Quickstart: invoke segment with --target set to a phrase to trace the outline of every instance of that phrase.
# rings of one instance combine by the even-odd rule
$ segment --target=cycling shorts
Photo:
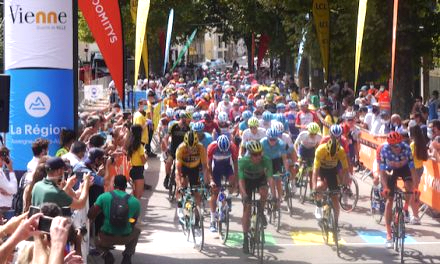
[[[326,168],[322,168],[322,166],[319,170],[319,175],[321,179],[321,180],[326,182],[329,190],[331,191],[336,190],[338,190],[338,183],[337,176],[338,172],[337,167],[328,169]]]
[[[394,190],[396,189],[397,181],[400,176],[404,182],[408,182],[412,181],[411,171],[410,170],[408,165],[402,167],[397,169],[393,169],[392,174],[391,176],[388,176],[387,184],[390,191],[390,196],[394,196]]]
[[[252,193],[253,190],[257,189],[257,192],[260,187],[267,187],[267,181],[266,177],[260,177],[262,178],[252,179],[246,179],[245,182],[246,193],[249,198],[251,197]]]
[[[283,165],[283,161],[281,157],[273,159],[272,160],[273,173],[274,175],[277,174],[281,174],[282,172]]]
[[[188,179],[189,182],[191,187],[200,185],[201,184],[200,179],[200,170],[199,166],[195,167],[196,168],[191,168],[184,166],[182,166],[182,175],[183,177]]]
[[[298,150],[298,154],[305,163],[306,161],[307,166],[313,166],[313,164],[315,156],[315,148],[307,148],[301,145],[300,145]]]
[[[212,174],[213,175],[213,179],[217,187],[221,185],[222,176],[223,178],[224,176],[227,181],[231,175],[232,176],[234,172],[232,166],[229,164],[218,164],[214,166]]]

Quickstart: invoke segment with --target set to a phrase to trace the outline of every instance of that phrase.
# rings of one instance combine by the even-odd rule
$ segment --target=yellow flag
[[[330,39],[329,28],[329,6],[327,0],[313,0],[313,15],[318,39],[320,48],[322,61],[324,69],[324,78],[328,83],[329,65],[329,43]]]
[[[145,49],[144,54],[144,65],[147,73],[148,73],[148,57],[145,58],[145,54],[148,54],[147,50],[145,38],[146,38],[146,31],[148,16],[150,5],[150,0],[139,0],[137,4],[136,17],[136,39],[135,46],[136,44],[135,53],[135,74],[134,79],[136,85],[139,72],[140,63],[143,49]],[[132,17],[134,13],[133,10],[133,6],[132,4],[131,9]],[[136,2],[132,0],[131,3]],[[147,63],[145,63],[146,58]]]
[[[359,0],[358,20],[357,25],[357,35],[356,44],[355,65],[355,76],[354,89],[356,93],[358,75],[362,46],[363,36],[365,21],[367,6],[367,0]]]

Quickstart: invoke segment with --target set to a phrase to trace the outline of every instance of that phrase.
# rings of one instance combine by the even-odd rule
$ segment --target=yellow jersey
[[[198,167],[201,163],[205,165],[207,161],[207,157],[205,149],[201,143],[198,143],[196,147],[191,148],[187,147],[185,143],[181,143],[177,149],[176,152],[176,160],[182,163],[183,166],[190,168],[194,168]]]
[[[327,148],[326,144],[322,144],[317,147],[317,148],[315,152],[314,167],[314,169],[324,168],[325,169],[330,169],[335,168],[338,164],[338,162],[341,162],[342,166],[343,169],[347,169],[348,165],[347,156],[342,146],[339,146],[339,148],[334,156],[331,156],[327,149]]]
[[[145,154],[144,153],[144,146],[141,144],[138,149],[134,152],[132,154],[130,158],[131,164],[133,166],[144,166],[144,163],[142,162],[142,158]]]
[[[138,111],[134,114],[133,121],[133,125],[140,125],[143,129],[141,140],[144,144],[148,143],[149,136],[148,133],[148,128],[145,126],[147,121],[147,117],[142,114],[142,113]]]
[[[423,167],[423,160],[417,159],[415,151],[415,143],[413,142],[411,142],[410,146],[413,158],[415,168],[418,169]]]

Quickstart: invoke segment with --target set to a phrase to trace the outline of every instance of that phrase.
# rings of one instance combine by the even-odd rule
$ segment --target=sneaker
[[[409,212],[408,210],[404,210],[404,219],[405,223],[410,223],[410,219]]]
[[[210,231],[213,233],[217,232],[217,230],[215,222],[211,222],[210,225]]]
[[[249,254],[249,243],[247,234],[245,232],[243,242],[243,253],[245,254]]]
[[[113,254],[111,252],[107,252],[102,256],[104,260],[104,263],[106,264],[114,264],[115,260]]]
[[[415,217],[413,216],[410,221],[410,224],[413,225],[421,225],[421,222],[419,218],[417,217]]]
[[[169,189],[169,183],[170,177],[171,176],[167,175],[164,180],[163,185],[165,189]]]
[[[392,249],[393,247],[393,240],[391,239],[387,239],[385,244],[387,249]]]
[[[133,263],[131,261],[131,256],[129,255],[123,254],[123,258],[121,264],[129,264]]]
[[[319,220],[323,218],[323,208],[321,207],[316,206],[315,211],[315,218]]]

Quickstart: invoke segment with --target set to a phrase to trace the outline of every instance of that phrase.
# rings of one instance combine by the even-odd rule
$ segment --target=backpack
[[[13,196],[12,204],[12,208],[14,211],[14,215],[17,216],[22,214],[23,212],[23,198],[24,192],[26,185],[25,187],[26,176],[26,172],[20,179],[17,191]]]
[[[127,224],[129,220],[129,210],[128,201],[131,195],[127,194],[123,197],[116,195],[114,191],[111,191],[112,198],[110,210],[110,223],[113,227],[120,228],[124,228]]]

